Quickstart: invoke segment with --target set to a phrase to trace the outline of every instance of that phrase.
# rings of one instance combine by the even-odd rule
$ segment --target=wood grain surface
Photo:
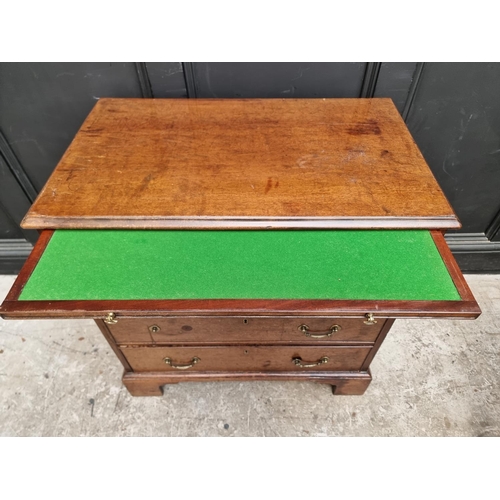
[[[459,228],[460,224],[391,100],[386,99],[101,99],[96,104],[22,223],[23,228],[332,228],[372,228],[386,227]]]
[[[365,372],[345,372],[309,371],[305,372],[291,371],[258,372],[248,371],[238,371],[230,372],[226,371],[196,372],[183,371],[175,372],[125,372],[122,381],[132,396],[161,396],[163,392],[162,385],[186,382],[217,381],[259,381],[263,380],[282,381],[305,381],[323,383],[332,385],[334,395],[363,395],[373,379],[369,370]]]
[[[271,371],[276,370],[305,372],[310,371],[355,371],[359,370],[370,351],[370,347],[320,346],[257,346],[253,345],[231,346],[214,346],[126,347],[121,349],[134,372],[154,371],[171,371],[175,372],[200,371]],[[184,366],[190,364],[195,357],[200,359],[192,368],[179,370],[168,365],[163,361],[167,357],[172,360],[172,364]],[[316,364],[322,357],[327,357],[329,362],[312,367],[305,367],[294,365],[293,358],[300,358],[303,364]]]
[[[365,343],[374,343],[384,324],[384,319],[375,324],[368,325],[361,319],[343,318],[299,317],[257,317],[247,316],[225,317],[195,317],[133,318],[122,318],[115,324],[107,325],[117,344],[187,344],[194,343],[215,344],[219,343],[234,344],[243,343],[274,344],[320,344],[324,343],[333,344],[342,342]],[[306,325],[309,336],[299,327]],[[337,325],[338,330],[332,333],[331,327]]]

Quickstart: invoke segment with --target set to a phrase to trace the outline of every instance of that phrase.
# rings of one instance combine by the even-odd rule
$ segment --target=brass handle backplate
[[[110,324],[115,324],[119,321],[116,318],[116,314],[112,312],[108,313],[104,320],[105,323]]]
[[[322,331],[310,330],[308,326],[302,323],[298,328],[306,337],[311,338],[317,338],[332,337],[333,333],[338,332],[341,328],[341,326],[336,324],[331,326],[328,331]]]
[[[370,325],[378,323],[376,322],[378,321],[374,319],[374,317],[373,313],[366,313],[365,316],[366,320],[365,318],[364,324]]]
[[[162,329],[157,325],[151,325],[153,326],[149,326],[148,329],[151,333],[156,333],[160,331]]]
[[[173,368],[181,370],[185,370],[190,368],[192,367],[200,361],[200,358],[196,357],[193,357],[190,363],[186,364],[174,364],[171,359],[167,357],[163,359],[165,363]]]
[[[295,365],[300,367],[303,368],[309,368],[317,366],[328,363],[329,359],[329,358],[325,356],[321,358],[316,362],[310,363],[304,363],[300,357],[296,357],[292,359],[292,361]]]

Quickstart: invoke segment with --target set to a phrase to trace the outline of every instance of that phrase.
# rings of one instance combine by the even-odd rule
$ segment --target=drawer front
[[[192,343],[273,343],[280,342],[284,343],[345,342],[374,342],[386,320],[379,318],[376,324],[368,325],[360,318],[290,317],[241,317],[208,317],[128,318],[119,318],[116,324],[109,325],[110,330],[118,344],[139,343],[163,343],[168,344],[177,343],[181,344]]]
[[[140,372],[155,371],[178,371],[182,370],[193,371],[257,371],[359,371],[370,350],[370,347],[345,347],[315,346],[311,347],[293,346],[272,347],[260,346],[243,346],[213,347],[209,346],[169,347],[123,347],[122,351],[134,371]]]

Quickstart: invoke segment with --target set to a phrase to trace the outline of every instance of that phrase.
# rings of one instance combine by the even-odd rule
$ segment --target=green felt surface
[[[253,231],[158,231],[132,230],[57,230],[20,296],[20,300],[193,299],[223,298],[290,299],[455,300],[461,299],[429,233],[423,230]]]

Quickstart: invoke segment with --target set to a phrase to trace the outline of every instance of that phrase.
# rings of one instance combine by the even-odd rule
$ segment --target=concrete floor
[[[189,383],[167,386],[163,398],[132,398],[121,384],[122,367],[93,322],[88,320],[0,321],[0,436],[500,436],[500,275],[467,275],[467,279],[483,311],[482,315],[477,321],[415,320],[397,320],[372,365],[374,380],[364,396],[332,396],[329,385],[291,382]],[[14,280],[13,276],[1,276],[0,281],[0,300],[4,297]]]

